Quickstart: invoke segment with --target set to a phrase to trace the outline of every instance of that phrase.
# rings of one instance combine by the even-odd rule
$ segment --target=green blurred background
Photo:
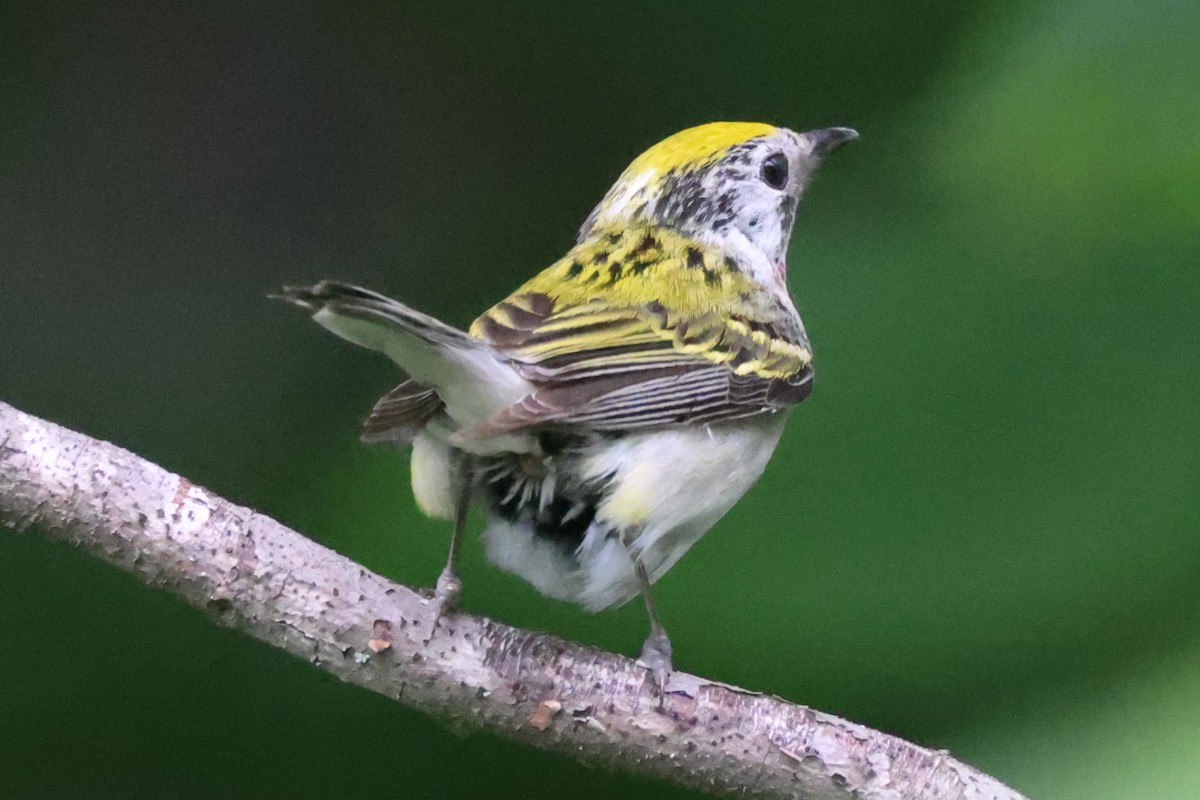
[[[790,259],[792,287],[816,347],[820,387],[799,410],[762,482],[658,587],[680,668],[806,703],[959,755],[1035,798],[1194,798],[1200,794],[1200,376],[1196,319],[1200,282],[1200,6],[1192,0],[1027,2],[931,0],[916,3],[334,4],[6,4],[0,15],[0,399],[125,446],[226,496],[264,511],[398,580],[428,584],[441,566],[447,531],[414,510],[404,455],[357,444],[357,421],[397,378],[389,363],[344,344],[263,295],[282,283],[340,276],[384,291],[460,324],[566,250],[581,219],[634,154],[677,129],[713,119],[760,119],[798,128],[853,124],[863,135],[822,170],[800,216]],[[465,737],[229,631],[127,576],[38,536],[0,535],[0,797],[661,797],[691,796],[650,782],[599,773],[483,735]],[[489,567],[474,536],[465,552],[466,608],[619,651],[636,653],[646,627],[638,604],[592,617]]]

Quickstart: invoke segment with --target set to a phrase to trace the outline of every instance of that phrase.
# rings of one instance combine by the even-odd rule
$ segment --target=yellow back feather
[[[736,374],[775,378],[797,374],[811,362],[811,351],[798,319],[722,252],[660,227],[598,229],[556,263],[537,275],[475,321],[470,334],[500,347],[519,359],[534,361],[571,354],[593,361],[588,354],[604,352],[615,364],[653,357],[644,351],[607,355],[614,350],[659,341],[679,356],[729,364]]]

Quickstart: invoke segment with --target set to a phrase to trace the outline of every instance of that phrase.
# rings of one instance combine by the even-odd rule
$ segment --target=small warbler
[[[717,122],[682,131],[657,144],[633,161],[584,222],[572,250],[485,313],[465,333],[375,292],[339,282],[285,288],[280,296],[309,310],[318,323],[355,344],[382,352],[402,368],[409,378],[380,400],[364,424],[363,440],[412,446],[412,491],[425,514],[454,521],[450,553],[434,594],[439,616],[454,606],[462,586],[455,569],[468,508],[473,500],[487,509],[484,539],[489,560],[529,581],[541,593],[600,610],[643,595],[651,627],[640,657],[663,689],[671,667],[671,644],[655,613],[650,587],[758,480],[780,437],[788,410],[809,396],[814,378],[810,342],[786,286],[786,253],[799,200],[816,167],[837,146],[858,137],[854,130],[838,127],[799,133],[765,124]]]

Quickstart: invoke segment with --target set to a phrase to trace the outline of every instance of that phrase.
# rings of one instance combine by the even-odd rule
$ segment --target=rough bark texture
[[[431,630],[432,614],[422,595],[372,572],[260,514],[232,503],[124,450],[23,413],[0,402],[0,525],[22,531],[30,528],[73,543],[247,632],[344,679],[461,726],[483,729],[587,762],[645,775],[714,794],[761,798],[823,798],[1019,800],[1022,795],[949,756],[802,706],[684,674],[675,674],[661,709],[648,673],[630,659],[468,614],[452,614]]]

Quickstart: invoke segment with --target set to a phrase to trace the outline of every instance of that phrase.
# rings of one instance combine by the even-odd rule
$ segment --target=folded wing
[[[732,269],[718,270],[707,267],[714,257],[691,248],[671,250],[664,248],[647,264],[624,257],[612,258],[590,283],[579,264],[588,254],[575,253],[478,318],[470,332],[507,356],[535,390],[464,433],[482,438],[534,426],[573,427],[617,431],[681,424],[708,423],[774,412],[801,402],[811,392],[813,377],[810,352],[799,321],[787,317],[784,307],[760,300],[749,280]],[[570,292],[573,278],[586,281],[580,291]],[[661,298],[638,304],[630,302],[633,297]]]

